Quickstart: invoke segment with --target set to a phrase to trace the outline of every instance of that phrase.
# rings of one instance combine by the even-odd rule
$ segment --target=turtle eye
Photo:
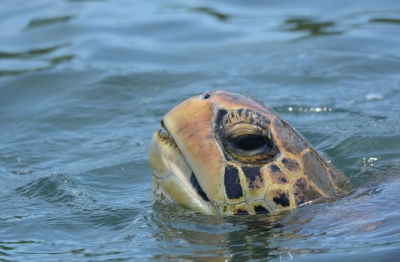
[[[270,136],[259,131],[257,127],[251,125],[245,124],[238,124],[226,131],[225,136],[224,145],[227,151],[234,159],[248,163],[264,163],[268,162],[275,156],[277,152],[273,142],[273,140]]]
[[[241,108],[235,111],[220,110],[217,118],[216,133],[219,137],[223,147],[226,159],[240,162],[246,164],[255,164],[259,165],[271,162],[275,158],[279,155],[279,151],[275,143],[273,135],[270,129],[270,123],[269,119],[258,112],[248,109]]]
[[[249,151],[259,150],[263,148],[268,145],[267,140],[263,135],[255,134],[246,134],[236,138],[231,141],[232,146],[237,147],[237,148],[242,150]]]

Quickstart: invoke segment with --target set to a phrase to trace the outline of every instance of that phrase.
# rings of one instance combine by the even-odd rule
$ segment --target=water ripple
[[[34,29],[34,28],[46,26],[58,23],[65,23],[75,18],[75,16],[58,16],[60,17],[44,18],[40,18],[32,19],[26,27],[26,29]]]

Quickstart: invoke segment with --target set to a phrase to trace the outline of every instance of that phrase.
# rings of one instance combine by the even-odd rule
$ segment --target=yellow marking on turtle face
[[[278,164],[282,170],[284,170],[289,173],[294,177],[301,176],[303,173],[302,166],[297,160],[295,156],[292,156],[288,154],[285,155],[279,159]]]
[[[229,206],[226,204],[223,204],[219,205],[219,208],[220,214],[227,215],[229,215],[228,210],[229,212]]]
[[[267,174],[266,170],[264,166],[243,166],[242,168],[245,179],[245,185],[246,185],[245,189],[247,193],[246,200],[246,201],[250,201],[256,199],[262,199],[265,197],[266,191],[270,184],[269,183],[267,178]]]
[[[234,214],[241,215],[245,215],[254,214],[254,213],[251,209],[247,203],[248,202],[243,202],[233,205],[229,205],[229,214],[232,215],[236,215]]]
[[[253,210],[254,214],[263,214],[272,213],[273,211],[267,204],[264,200],[265,199],[259,199],[257,200],[253,200],[248,202],[249,205],[252,210]]]
[[[269,187],[266,195],[265,200],[269,207],[274,211],[280,211],[287,210],[291,209],[295,207],[295,205],[291,197],[290,187],[284,186],[273,185]]]
[[[273,185],[281,185],[286,186],[291,184],[293,179],[293,176],[288,172],[284,170],[278,165],[274,163],[273,163],[269,165],[268,166],[267,173],[267,177],[270,184]]]

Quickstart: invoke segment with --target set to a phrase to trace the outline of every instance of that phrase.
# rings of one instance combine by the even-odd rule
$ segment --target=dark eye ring
[[[238,149],[246,151],[253,151],[262,149],[266,147],[267,146],[268,148],[268,141],[266,137],[260,134],[246,134],[237,137],[230,141],[232,146]]]
[[[277,150],[271,138],[261,133],[252,132],[230,137],[226,137],[225,146],[230,155],[235,159],[242,162],[247,163],[266,163],[272,161],[273,157],[277,155]]]
[[[275,142],[274,136],[269,124],[259,120],[262,118],[262,114],[249,110],[249,114],[244,113],[244,109],[239,109],[236,111],[232,111],[220,110],[219,113],[223,111],[223,115],[219,116],[216,128],[218,138],[219,138],[224,151],[225,159],[229,161],[236,161],[245,164],[249,164],[260,165],[271,162],[279,156],[279,150]]]

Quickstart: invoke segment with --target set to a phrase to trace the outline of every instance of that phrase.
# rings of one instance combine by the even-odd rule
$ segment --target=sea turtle
[[[234,215],[267,213],[292,209],[318,199],[336,198],[346,191],[346,177],[328,161],[319,155],[299,133],[272,110],[259,101],[243,95],[222,91],[214,91],[193,97],[181,103],[164,116],[160,123],[166,132],[159,130],[153,135],[149,150],[149,160],[152,170],[153,192],[157,200],[174,207],[209,214]]]

